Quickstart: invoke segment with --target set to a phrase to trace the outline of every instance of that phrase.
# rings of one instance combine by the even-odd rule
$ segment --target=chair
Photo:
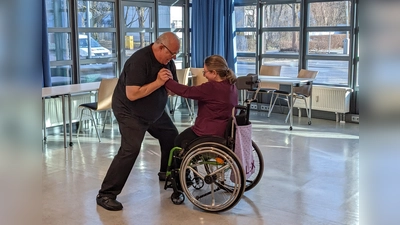
[[[297,99],[303,99],[305,103],[305,107],[308,119],[309,119],[309,124],[311,124],[311,122],[310,113],[311,109],[307,103],[307,99],[311,94],[311,85],[302,85],[304,86],[297,87],[293,87],[293,106]],[[273,108],[278,98],[283,99],[288,102],[287,103],[289,108],[289,111],[285,120],[286,123],[288,119],[291,112],[292,108],[290,105],[289,96],[291,96],[291,93],[284,91],[278,90],[273,93],[277,96],[276,97],[270,109],[272,111]],[[307,78],[314,79],[318,73],[318,71],[314,71],[303,69],[301,69],[297,77],[298,78]]]
[[[260,67],[259,76],[280,76],[281,68],[281,66],[263,65]],[[274,94],[274,92],[280,88],[280,85],[275,83],[266,83],[266,84],[262,86],[266,86],[258,93],[271,93],[270,105],[269,108],[268,116],[269,118],[272,111],[272,105]]]
[[[185,68],[187,69],[178,69],[176,70],[178,81],[181,84],[185,85],[189,85],[189,78],[190,68]],[[171,99],[175,98],[174,101],[171,101],[171,107],[170,111],[171,115],[173,115],[177,105],[177,100],[179,96],[170,96],[170,100]],[[189,111],[190,116],[194,114],[193,113],[191,106],[189,104],[188,99],[185,98],[185,101]]]
[[[193,66],[190,70],[192,81],[192,86],[198,86],[209,81],[207,79],[203,74],[203,68],[195,68]],[[192,98],[191,103],[193,106],[193,116],[194,114],[194,104],[195,104],[193,99]]]
[[[78,108],[81,108],[81,111],[79,125],[77,133],[77,137],[79,137],[82,121],[83,112],[86,110],[89,110],[91,116],[90,120],[91,119],[95,127],[96,132],[100,143],[101,141],[100,136],[98,131],[96,121],[95,123],[93,112],[107,111],[106,112],[102,132],[104,132],[105,126],[105,121],[107,120],[108,112],[110,112],[110,119],[111,117],[111,108],[112,96],[115,88],[118,81],[118,78],[114,78],[110,79],[102,79],[99,86],[97,100],[96,102],[80,104]]]
[[[207,78],[204,77],[203,72],[204,69],[202,68],[190,68],[191,74],[192,74],[193,86],[197,86],[202,84],[206,82],[208,82]]]

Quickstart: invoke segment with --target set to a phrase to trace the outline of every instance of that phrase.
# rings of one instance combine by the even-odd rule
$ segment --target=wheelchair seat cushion
[[[217,136],[202,136],[195,139],[191,142],[189,143],[185,146],[182,147],[187,150],[191,149],[195,146],[199,144],[207,142],[211,142],[221,144],[225,146],[227,145],[227,140],[221,137]]]

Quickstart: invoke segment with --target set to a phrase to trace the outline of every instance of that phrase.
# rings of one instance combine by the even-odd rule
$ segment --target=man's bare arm
[[[126,95],[129,100],[132,101],[145,97],[149,95],[156,90],[165,84],[165,83],[170,77],[170,71],[166,69],[161,69],[156,80],[151,83],[141,86],[126,86]]]

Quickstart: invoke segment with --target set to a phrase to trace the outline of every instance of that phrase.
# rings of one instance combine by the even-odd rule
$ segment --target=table
[[[68,98],[68,102],[69,124],[70,135],[69,133],[69,146],[73,146],[72,139],[72,121],[71,116],[72,118],[71,107],[71,94],[79,93],[84,92],[94,91],[98,90],[99,86],[100,86],[100,82],[94,82],[90,83],[76,84],[42,88],[42,118],[44,133],[44,141],[46,141],[46,135],[45,112],[45,97],[52,97],[61,96],[62,100],[62,116],[63,120],[64,140],[64,148],[67,148],[66,133],[65,105],[65,96],[69,97]]]
[[[312,92],[312,84],[314,79],[306,78],[297,78],[287,77],[267,76],[260,76],[258,77],[260,82],[258,85],[258,89],[256,91],[257,93],[265,87],[267,83],[275,83],[285,85],[290,85],[290,90],[291,95],[290,100],[290,130],[292,130],[293,122],[293,87],[299,87],[305,85],[311,85],[311,94]],[[310,108],[309,121],[311,118],[312,96],[310,93]]]

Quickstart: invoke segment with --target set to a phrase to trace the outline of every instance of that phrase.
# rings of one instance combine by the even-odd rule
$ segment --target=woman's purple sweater
[[[234,84],[230,84],[227,80],[219,82],[214,81],[210,81],[197,86],[190,86],[182,85],[171,79],[165,83],[166,88],[178,95],[187,98],[193,99],[198,101],[198,111],[195,123],[192,127],[193,131],[199,136],[212,135],[223,137],[229,120],[232,115],[232,108],[238,104],[238,98],[237,89]]]

